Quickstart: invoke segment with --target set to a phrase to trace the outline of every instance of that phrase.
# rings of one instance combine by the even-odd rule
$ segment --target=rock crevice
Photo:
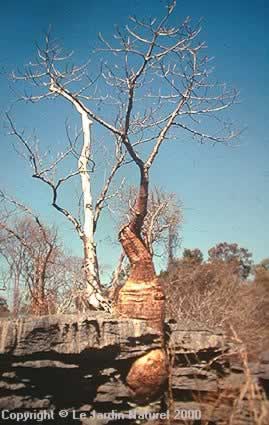
[[[108,413],[113,411],[124,416],[120,424],[132,424],[139,423],[138,412],[170,412],[170,423],[181,423],[176,420],[177,412],[183,409],[201,411],[203,421],[210,420],[212,424],[226,423],[231,413],[231,406],[223,394],[237,393],[245,380],[243,369],[228,356],[231,345],[221,331],[207,329],[190,323],[166,322],[166,329],[169,365],[169,378],[164,384],[162,391],[154,393],[154,364],[152,368],[152,398],[144,397],[142,393],[140,399],[133,398],[132,382],[137,383],[137,376],[134,380],[129,371],[136,362],[141,369],[141,376],[143,381],[143,365],[139,365],[140,359],[147,359],[150,365],[150,355],[152,351],[161,353],[163,349],[163,335],[154,329],[148,327],[148,321],[128,319],[116,319],[101,312],[93,315],[81,316],[65,315],[23,319],[14,321],[2,319],[0,323],[0,367],[1,371],[0,386],[0,409],[18,410],[49,409],[57,411],[61,409],[78,412],[90,412]],[[268,363],[265,358],[263,364],[253,367],[253,377],[268,389]],[[243,409],[234,423],[239,424],[251,424],[251,417],[244,416],[246,399],[242,401]],[[88,423],[86,419],[72,421],[71,417],[65,423]],[[120,423],[111,418],[97,423]],[[159,423],[165,424],[163,420]]]

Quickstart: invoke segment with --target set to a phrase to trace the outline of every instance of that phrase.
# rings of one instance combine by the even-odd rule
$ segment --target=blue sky
[[[152,170],[151,181],[169,192],[176,192],[184,205],[184,223],[182,231],[183,247],[193,248],[199,247],[205,254],[210,247],[221,241],[234,242],[249,249],[257,262],[268,256],[269,166],[268,104],[269,96],[269,57],[267,25],[269,8],[267,1],[236,0],[223,2],[194,0],[190,2],[179,0],[173,20],[180,23],[186,16],[191,16],[194,22],[203,17],[201,38],[207,42],[209,57],[213,55],[217,78],[240,90],[240,102],[230,114],[236,125],[245,129],[239,141],[229,146],[220,145],[214,146],[197,144],[183,137],[176,143],[166,144]],[[1,4],[0,28],[0,68],[9,71],[20,67],[34,57],[35,43],[40,41],[44,32],[51,24],[54,33],[66,48],[74,51],[77,59],[88,57],[91,46],[95,46],[98,32],[102,32],[108,39],[113,32],[114,24],[124,25],[130,15],[159,17],[164,9],[165,1],[141,0],[88,1],[84,0],[24,1],[15,0]],[[63,218],[58,216],[49,204],[49,192],[38,182],[32,180],[28,166],[15,154],[3,121],[0,128],[0,178],[1,186],[42,214],[45,220],[58,224],[65,243],[72,252],[79,255],[81,251],[80,242]],[[69,107],[59,104],[59,120],[55,121],[55,114],[51,102],[41,106],[31,107],[20,105],[16,116],[18,124],[29,129],[35,128],[45,145],[49,145],[52,140],[60,146],[63,141],[64,118],[74,119]],[[99,249],[104,265],[113,266],[120,248],[116,243],[116,230],[107,213],[101,223],[97,238]],[[2,114],[13,99],[8,82],[4,74],[0,79],[0,111]],[[128,178],[133,184],[136,180],[136,169],[128,172]],[[72,194],[67,192],[63,194],[63,201],[68,204]]]

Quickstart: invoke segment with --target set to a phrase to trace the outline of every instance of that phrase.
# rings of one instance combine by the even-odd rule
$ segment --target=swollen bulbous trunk
[[[130,262],[131,269],[130,274],[126,282],[119,292],[118,301],[116,306],[118,314],[124,317],[147,321],[149,326],[161,335],[162,345],[160,349],[152,350],[134,362],[127,376],[126,381],[133,392],[135,398],[142,401],[149,400],[160,391],[167,377],[167,361],[164,343],[164,312],[165,302],[163,290],[158,281],[154,267],[152,257],[148,249],[141,236],[141,230],[147,210],[148,188],[148,180],[142,172],[140,188],[134,209],[134,215],[130,223],[122,228],[119,235],[119,239],[126,254]]]
[[[122,316],[136,319],[147,320],[150,326],[160,333],[163,334],[164,312],[164,294],[162,288],[157,279],[151,255],[141,239],[130,230],[128,225],[121,231],[120,240],[127,256],[130,262],[131,268],[130,274],[125,284],[119,293],[118,299],[117,310]]]

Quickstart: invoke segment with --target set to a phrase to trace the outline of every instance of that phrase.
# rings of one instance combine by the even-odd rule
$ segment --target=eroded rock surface
[[[176,421],[178,413],[183,409],[202,410],[202,422],[210,419],[211,424],[226,424],[231,413],[231,403],[228,396],[239,391],[244,383],[244,372],[241,366],[232,361],[228,356],[231,345],[220,331],[214,331],[189,323],[166,322],[166,340],[167,356],[170,360],[169,379],[161,395],[157,394],[150,400],[145,399],[134,400],[132,390],[128,385],[128,375],[133,364],[152,350],[163,349],[162,336],[155,330],[148,327],[147,323],[142,320],[118,319],[108,316],[103,313],[94,314],[86,316],[77,316],[67,315],[30,318],[14,321],[2,319],[0,323],[0,409],[18,410],[25,409],[29,410],[38,409],[55,410],[66,409],[70,412],[68,418],[61,422],[59,418],[52,423],[74,424],[85,423],[95,424],[112,423],[117,424],[154,423],[160,423],[164,425],[166,421],[140,420],[139,415],[169,411],[171,423],[183,423],[180,419]],[[266,354],[260,365],[253,366],[253,377],[268,389],[268,358]],[[241,411],[233,424],[249,424],[254,423],[248,413],[247,399],[243,399]],[[92,412],[123,414],[123,419],[111,418],[92,418]],[[79,412],[85,412],[87,417],[78,419]],[[72,411],[78,412],[76,419],[72,419]]]

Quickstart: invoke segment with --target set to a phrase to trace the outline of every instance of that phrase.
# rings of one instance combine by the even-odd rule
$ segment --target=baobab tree
[[[122,154],[126,155],[138,171],[140,180],[135,203],[129,221],[120,228],[119,239],[130,263],[130,276],[120,292],[117,310],[120,315],[145,320],[157,331],[163,334],[164,294],[155,272],[152,255],[142,235],[142,230],[148,207],[150,171],[161,150],[162,145],[170,140],[178,140],[188,135],[201,142],[221,143],[230,141],[238,134],[227,123],[225,112],[235,101],[237,97],[236,91],[227,89],[225,84],[214,83],[210,75],[211,71],[208,56],[204,55],[205,44],[199,41],[201,26],[192,28],[189,17],[179,26],[169,25],[169,20],[175,9],[176,3],[174,0],[168,7],[164,16],[159,19],[142,20],[133,17],[123,30],[118,29],[113,40],[107,40],[100,34],[101,46],[97,53],[101,56],[102,66],[101,71],[95,79],[91,78],[89,84],[82,85],[76,90],[72,89],[72,83],[82,80],[81,68],[75,67],[71,68],[73,79],[70,78],[70,68],[59,67],[59,62],[70,58],[61,56],[55,45],[51,45],[48,41],[44,49],[38,49],[39,63],[28,67],[28,72],[20,78],[39,84],[40,89],[48,88],[47,96],[62,96],[80,111],[83,121],[83,131],[88,140],[90,128],[94,124],[103,128]],[[166,376],[165,350],[155,350],[134,363],[127,377],[127,382],[137,395],[145,395],[157,391]],[[34,101],[41,99],[42,94],[27,99]],[[91,209],[90,198],[85,204],[85,210]],[[102,100],[102,110],[98,107]],[[155,367],[145,367],[149,363]],[[69,78],[66,82],[67,71]]]
[[[236,136],[235,132],[224,124],[223,133],[208,133],[200,129],[205,118],[219,121],[221,112],[230,107],[236,99],[236,91],[227,91],[225,85],[212,83],[207,67],[209,59],[201,54],[205,44],[198,42],[199,28],[191,29],[188,18],[180,27],[170,27],[168,21],[175,8],[175,1],[168,8],[166,15],[159,20],[143,21],[133,18],[123,31],[118,31],[115,44],[106,40],[101,36],[104,46],[102,52],[117,58],[116,67],[111,65],[103,75],[106,82],[114,88],[114,98],[121,98],[120,117],[120,125],[116,127],[98,115],[91,108],[88,112],[90,116],[113,133],[127,149],[128,154],[138,168],[140,176],[140,184],[130,220],[120,230],[119,239],[130,262],[131,268],[129,278],[119,293],[118,309],[119,313],[126,316],[148,320],[153,328],[162,331],[164,307],[164,299],[161,288],[156,277],[151,253],[142,234],[143,225],[147,212],[149,193],[149,172],[160,151],[161,146],[170,138],[179,138],[181,130],[202,141],[209,141],[217,143],[230,141]],[[132,367],[127,377],[127,381],[136,394],[152,393],[161,383],[165,374],[165,358],[158,351],[154,356],[157,371],[156,378],[152,380],[152,369],[145,367],[147,359],[140,359]]]

